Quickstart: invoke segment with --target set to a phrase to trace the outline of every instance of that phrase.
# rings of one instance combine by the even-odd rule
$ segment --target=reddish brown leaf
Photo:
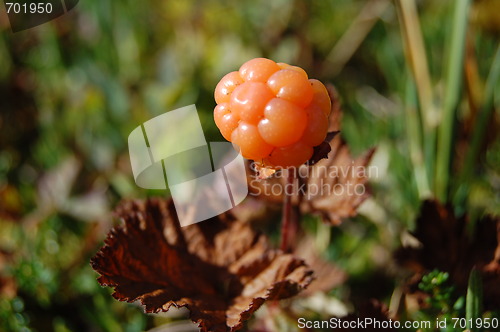
[[[414,235],[422,244],[418,247],[406,247],[399,249],[396,253],[396,258],[399,263],[414,271],[417,275],[413,279],[412,285],[418,284],[422,275],[434,269],[448,272],[454,284],[458,286],[461,291],[465,291],[471,269],[475,266],[482,273],[484,286],[484,303],[486,307],[500,307],[500,290],[498,286],[500,282],[500,219],[487,216],[477,221],[473,232],[468,232],[469,224],[468,217],[456,218],[451,207],[446,207],[435,201],[425,201],[422,206],[420,214],[417,220]]]
[[[315,239],[310,236],[304,236],[295,249],[296,256],[303,258],[313,270],[315,278],[305,291],[300,293],[300,297],[309,296],[317,292],[328,292],[342,284],[347,280],[347,274],[340,268],[331,262],[323,259],[318,251],[315,247]]]
[[[265,237],[253,231],[246,223],[235,220],[231,215],[227,214],[196,224],[181,228],[171,200],[149,200],[145,202],[127,202],[118,209],[117,214],[124,221],[124,225],[113,228],[105,241],[105,245],[91,261],[92,267],[101,275],[98,280],[101,285],[113,287],[115,291],[113,295],[118,300],[132,302],[138,300],[145,306],[146,312],[168,311],[171,306],[186,307],[190,310],[190,318],[199,325],[202,331],[235,331],[267,300],[275,300],[294,296],[312,281],[311,272],[302,260],[269,248]]]
[[[330,142],[331,151],[327,154],[327,158],[320,161],[311,168],[310,174],[312,174],[305,183],[308,190],[305,198],[301,199],[301,210],[305,213],[313,213],[321,215],[324,221],[333,225],[341,223],[343,219],[355,216],[358,206],[369,197],[368,177],[360,175],[358,170],[366,170],[376,149],[372,149],[357,158],[353,158],[347,144],[340,135],[336,135]],[[328,84],[327,88],[332,102],[332,108],[329,120],[329,132],[337,132],[341,130],[342,108],[339,95],[333,84]],[[351,191],[347,191],[356,187],[365,189],[364,193]],[[319,189],[315,194],[314,189]],[[327,185],[331,186],[330,191]]]
[[[369,197],[369,191],[367,183],[368,179],[369,171],[367,167],[372,157],[375,150],[371,149],[359,158],[355,159],[352,158],[347,144],[338,137],[335,137],[331,143],[332,149],[327,158],[320,161],[315,165],[311,167],[306,179],[300,179],[304,184],[305,191],[301,200],[301,211],[304,213],[313,213],[321,215],[324,221],[331,224],[337,224],[341,223],[342,219],[352,217],[356,215],[356,211],[360,204]]]
[[[361,203],[369,197],[369,187],[367,183],[369,172],[368,166],[375,150],[371,149],[357,159],[353,159],[346,144],[337,136],[330,144],[332,149],[327,158],[319,161],[315,166],[301,166],[296,172],[296,180],[292,192],[292,202],[300,207],[301,213],[311,213],[320,215],[326,223],[335,225],[340,223],[343,219],[355,216],[357,209]],[[259,179],[254,171],[254,167],[250,165],[247,172],[248,176],[249,191],[252,196],[277,204],[282,204],[286,175],[286,171],[280,171],[266,179]]]
[[[340,131],[342,115],[342,107],[339,94],[338,92],[332,84],[327,84],[326,87],[330,97],[332,103],[331,107],[331,111],[329,121],[329,127],[328,131],[331,132]]]
[[[341,132],[337,131],[332,131],[327,134],[327,136],[323,142],[319,145],[315,147],[314,148],[313,156],[308,160],[307,164],[309,165],[313,165],[317,163],[321,160],[327,158],[331,150],[331,146],[330,144],[334,137],[335,137]]]
[[[301,213],[311,213],[320,215],[325,222],[334,225],[341,223],[342,219],[356,216],[356,211],[360,204],[369,197],[369,189],[367,184],[369,172],[368,166],[375,150],[371,149],[357,159],[352,157],[348,146],[338,134],[340,126],[341,110],[339,99],[334,87],[330,85],[328,87],[332,102],[332,110],[329,121],[330,121],[329,134],[324,142],[315,149],[315,154],[308,165],[302,165],[299,169],[290,170],[295,172],[297,179],[294,184],[292,203],[299,205]],[[262,178],[255,171],[256,167],[249,163],[248,176],[249,190],[252,195],[280,205],[283,201],[283,196],[286,177],[286,171],[279,171],[266,178]]]

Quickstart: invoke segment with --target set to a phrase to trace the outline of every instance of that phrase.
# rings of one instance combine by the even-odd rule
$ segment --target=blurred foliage
[[[310,76],[335,85],[341,95],[344,108],[342,134],[356,154],[372,146],[379,147],[374,162],[380,173],[373,181],[374,197],[363,205],[360,216],[330,231],[331,241],[324,255],[344,268],[351,277],[346,285],[332,291],[331,295],[347,303],[357,297],[376,297],[388,303],[400,274],[391,263],[391,252],[400,242],[400,232],[412,226],[420,201],[409,155],[405,107],[406,86],[409,77],[395,4],[388,1],[367,32],[354,30],[353,37],[361,38],[361,44],[345,43],[353,54],[343,66],[333,50],[368,2],[341,0],[309,1],[305,0],[181,1],[107,1],[85,0],[68,14],[42,26],[12,34],[2,8],[0,20],[0,330],[11,331],[139,331],[169,322],[171,318],[145,316],[137,306],[118,303],[98,284],[88,263],[111,225],[110,210],[121,199],[166,194],[137,188],[132,179],[127,150],[127,135],[139,124],[166,111],[193,103],[197,106],[208,141],[223,139],[212,121],[213,89],[220,78],[250,58],[260,56],[299,65],[307,70]],[[500,150],[497,109],[487,127],[486,143],[482,145],[465,202],[458,210],[477,216],[487,213],[500,214]],[[472,93],[481,97],[499,39],[500,4],[493,0],[473,2],[467,36],[473,51]],[[443,69],[447,62],[446,40],[450,35],[452,1],[417,1],[436,100],[443,99]],[[456,158],[452,163],[452,170],[460,167],[472,126],[474,109],[462,99],[457,114]],[[434,272],[421,283],[423,291],[437,294],[430,306],[439,311],[442,300],[462,314],[463,304],[453,303],[444,273]],[[313,218],[304,222],[320,239],[322,231],[318,221]],[[500,101],[498,94],[493,97],[496,106]]]
[[[436,317],[442,312],[449,315],[455,310],[457,311],[450,317],[463,317],[464,311],[464,298],[462,297],[456,298],[454,285],[450,285],[448,273],[435,270],[424,276],[418,286],[420,290],[430,295],[426,300],[430,308],[428,309],[431,313],[430,317]]]

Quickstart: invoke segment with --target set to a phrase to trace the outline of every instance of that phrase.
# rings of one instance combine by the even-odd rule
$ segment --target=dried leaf
[[[340,132],[341,131],[332,131],[327,134],[327,136],[323,142],[319,145],[315,147],[314,148],[313,156],[311,157],[307,163],[309,165],[313,165],[323,159],[326,159],[331,150],[330,142],[334,139],[333,138],[337,136]]]
[[[325,222],[334,225],[340,224],[343,219],[355,216],[358,206],[369,197],[369,189],[367,183],[370,169],[367,167],[371,160],[375,149],[371,149],[358,158],[353,158],[345,141],[338,135],[340,126],[341,114],[341,107],[338,95],[332,85],[327,86],[332,102],[332,111],[330,115],[330,122],[329,133],[326,140],[319,146],[315,148],[315,154],[311,159],[310,166],[304,165],[294,170],[298,179],[294,184],[292,191],[292,203],[299,206],[302,213],[311,213],[320,215]],[[276,172],[269,177],[263,178],[256,173],[254,164],[249,164],[247,172],[250,195],[278,204],[283,203],[283,195],[287,177],[286,171]]]
[[[337,136],[331,144],[332,149],[327,158],[319,161],[315,166],[302,166],[296,172],[297,180],[293,183],[292,194],[292,203],[299,206],[302,213],[319,214],[325,222],[334,225],[340,224],[343,219],[355,216],[358,206],[369,197],[370,191],[367,183],[370,173],[368,166],[376,149],[371,149],[361,156],[355,159],[351,157],[348,146]],[[253,165],[247,171],[250,195],[277,204],[282,204],[287,171],[279,172],[266,179],[259,179],[253,172]]]
[[[460,290],[465,292],[470,271],[475,266],[482,274],[484,286],[484,303],[486,307],[500,307],[500,290],[498,286],[500,282],[500,219],[487,216],[477,221],[472,235],[467,231],[469,222],[467,216],[456,218],[451,207],[442,205],[435,201],[428,200],[423,203],[416,225],[416,229],[413,234],[420,242],[420,247],[408,247],[400,248],[396,253],[396,260],[401,264],[414,271],[416,275],[413,279],[412,285],[417,284],[423,274],[435,269],[449,273],[452,281]]]
[[[365,171],[376,149],[371,149],[356,159],[352,157],[348,145],[338,134],[330,142],[331,149],[326,158],[318,162],[311,170],[309,179],[305,183],[308,191],[301,201],[301,210],[305,213],[313,213],[321,215],[325,222],[334,225],[340,224],[343,219],[355,216],[358,206],[369,197],[368,176],[362,176],[358,170]],[[332,108],[329,120],[329,132],[340,132],[342,114],[342,107],[339,94],[332,84],[326,84],[332,103]],[[347,191],[349,189],[362,188],[364,192]],[[329,191],[327,185],[331,186]],[[364,175],[368,175],[367,171]]]
[[[332,149],[327,158],[318,162],[308,173],[307,178],[303,179],[304,187],[305,191],[301,200],[301,211],[304,213],[312,213],[321,215],[324,221],[330,224],[336,225],[341,223],[342,219],[352,217],[356,215],[356,211],[360,204],[369,197],[369,189],[367,184],[369,172],[368,166],[374,153],[375,149],[371,149],[359,158],[355,159],[352,158],[347,144],[338,137],[335,137],[331,144]]]
[[[257,178],[263,180],[263,179],[267,179],[273,176],[277,171],[275,168],[263,166],[257,163],[254,163],[255,171],[257,175]]]
[[[330,142],[341,132],[339,131],[332,131],[327,133],[324,141],[319,145],[314,147],[314,151],[312,157],[304,164],[310,166],[316,164],[321,160],[327,158],[329,153],[331,150]],[[270,178],[281,170],[275,168],[259,164],[258,162],[253,162],[253,169],[256,175],[259,180],[264,180]]]
[[[332,105],[331,106],[331,111],[329,121],[329,132],[340,131],[342,115],[342,107],[339,94],[335,87],[331,84],[327,84],[326,87],[329,94]]]
[[[144,202],[127,202],[116,213],[124,220],[124,225],[113,228],[105,241],[105,245],[91,261],[92,267],[101,275],[98,280],[101,285],[113,287],[115,291],[113,295],[118,300],[132,302],[139,299],[147,312],[167,311],[172,306],[189,308],[191,320],[198,324],[202,331],[236,331],[267,300],[275,300],[294,296],[310,283],[312,271],[300,260],[288,254],[269,249],[266,238],[252,230],[246,223],[238,221],[228,214],[199,223],[181,228],[172,201],[150,200]]]
[[[305,260],[314,272],[315,279],[312,282],[307,288],[307,289],[300,293],[301,297],[309,296],[318,292],[328,292],[342,284],[347,280],[347,274],[340,268],[333,263],[322,258],[315,246],[315,239],[310,236],[304,236],[295,249],[296,256],[300,257]]]

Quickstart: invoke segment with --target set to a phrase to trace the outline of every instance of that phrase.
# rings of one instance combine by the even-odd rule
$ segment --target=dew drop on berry
[[[280,70],[277,64],[273,61],[269,59],[263,58],[255,58],[244,63],[240,68],[239,72],[241,76],[245,81],[260,82],[265,83],[271,75]]]
[[[233,92],[230,99],[230,109],[241,119],[250,123],[256,124],[264,115],[264,109],[266,105],[274,96],[270,89],[266,84],[258,82],[247,82],[238,86]]]
[[[307,79],[300,73],[294,70],[287,69],[283,69],[273,74],[268,80],[267,83],[273,92],[277,97],[285,99],[301,107],[306,107],[311,101],[313,97],[313,90]]]
[[[243,121],[241,121],[238,127],[233,131],[232,136],[232,142],[237,145],[240,149],[241,154],[247,159],[258,160],[268,157],[274,147],[265,142],[259,134],[258,130],[256,126]]]
[[[266,142],[274,146],[280,147],[292,144],[296,142],[301,138],[307,123],[307,115],[305,110],[286,100],[278,98],[274,98],[266,105],[264,112],[264,119],[261,120],[258,125],[259,133]]]
[[[233,92],[236,87],[244,82],[243,78],[240,76],[239,72],[236,71],[229,73],[223,77],[217,85],[214,94],[215,100],[217,104],[225,103],[229,102],[231,93]]]

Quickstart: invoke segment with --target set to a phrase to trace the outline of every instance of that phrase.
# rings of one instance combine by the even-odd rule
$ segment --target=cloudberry
[[[302,68],[284,63],[279,63],[263,58],[255,58],[244,63],[239,69],[224,76],[215,89],[215,99],[218,105],[214,108],[214,120],[225,139],[236,145],[245,158],[252,159],[266,166],[281,168],[300,166],[312,157],[314,147],[320,144],[326,137],[328,126],[328,118],[331,108],[331,102],[326,88],[320,81],[308,78],[307,74]]]

